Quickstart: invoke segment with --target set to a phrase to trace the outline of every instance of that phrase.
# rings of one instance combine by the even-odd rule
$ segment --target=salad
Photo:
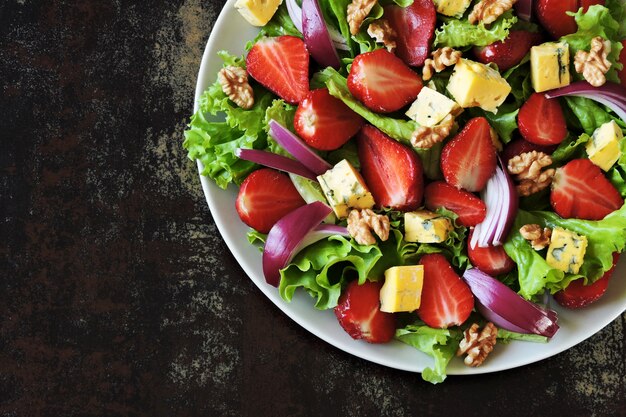
[[[584,2],[584,8],[569,10],[559,1],[439,0],[301,0],[270,1],[239,0],[235,6],[250,23],[260,27],[258,36],[247,44],[245,57],[219,52],[224,64],[211,87],[202,96],[184,138],[189,158],[201,162],[202,173],[221,187],[239,186],[235,210],[250,230],[248,240],[262,249],[263,275],[287,303],[298,290],[310,294],[312,309],[333,309],[339,325],[352,337],[371,343],[387,343],[395,338],[433,357],[434,366],[423,371],[423,379],[435,383],[445,380],[446,366],[456,354],[469,366],[480,366],[501,343],[516,340],[546,343],[558,330],[558,316],[549,306],[553,299],[566,308],[582,308],[602,297],[626,242],[626,139],[626,93],[623,49],[626,9],[618,0]]]

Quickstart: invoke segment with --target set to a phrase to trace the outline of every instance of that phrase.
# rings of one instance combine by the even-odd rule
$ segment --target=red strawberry
[[[486,214],[486,207],[484,202],[473,194],[456,188],[443,181],[438,181],[430,184],[425,188],[424,196],[425,198],[425,206],[430,210],[434,210],[443,207],[455,213],[459,216],[457,221],[460,225],[467,226],[474,226],[483,221]]]
[[[384,7],[384,16],[397,34],[396,44],[397,43],[396,53],[407,65],[414,66],[423,66],[425,59],[430,55],[430,46],[434,36],[436,21],[436,10],[432,0],[414,0],[410,6],[406,7],[402,7],[394,4]]]
[[[245,179],[240,188],[236,201],[236,209],[242,221],[247,225],[262,233],[268,233],[274,224],[283,217],[295,209],[305,204],[305,202],[300,195],[287,175],[272,169],[264,168],[253,172]]]
[[[436,328],[445,328],[456,325],[460,325],[467,320],[474,306],[474,298],[469,287],[458,275],[444,256],[440,254],[427,254],[422,257],[419,264],[424,266],[424,277],[420,307],[417,311],[419,316],[428,326]]]
[[[474,47],[473,51],[478,61],[485,64],[494,63],[497,65],[500,71],[505,71],[520,63],[529,51],[531,47],[540,43],[543,37],[540,33],[531,32],[530,31],[510,31],[509,36],[503,41],[498,41],[487,46],[481,47]]]
[[[503,246],[497,246],[479,247],[477,244],[473,249],[469,243],[468,246],[468,255],[473,266],[490,275],[495,276],[510,272],[515,267],[515,263],[506,253]],[[473,230],[469,233],[468,242],[470,241],[473,234]]]
[[[557,99],[547,99],[543,93],[533,93],[520,109],[518,116],[518,125],[521,135],[529,142],[542,146],[557,145],[565,139],[568,133],[564,115],[561,107]]]
[[[357,136],[358,153],[361,164],[361,172],[378,206],[383,207],[389,207],[400,210],[409,211],[420,207],[423,195],[423,170],[421,161],[416,153],[411,149],[392,139],[373,126],[365,125]]]
[[[610,213],[620,208],[625,203],[618,191],[606,178],[600,168],[587,159],[576,159],[557,169],[553,180],[550,198],[552,207],[557,214],[564,218],[575,218],[589,220],[600,220]]]
[[[495,172],[497,160],[497,153],[492,141],[489,122],[483,117],[477,117],[470,120],[458,134],[443,147],[441,158],[441,168],[445,179],[448,184],[473,192],[482,190],[489,179]]]
[[[397,57],[385,49],[379,49],[372,52],[365,53],[357,56],[352,64],[348,78],[348,87],[351,93],[355,97],[371,110],[382,113],[389,113],[400,109],[416,99],[423,86],[420,76],[408,67]]]
[[[505,146],[501,154],[501,158],[506,165],[510,159],[523,153],[530,152],[534,150],[540,152],[550,155],[554,152],[558,145],[543,146],[531,143],[527,141],[522,138],[517,138],[512,141]]]
[[[584,279],[578,279],[572,282],[564,289],[554,294],[554,299],[562,306],[572,309],[582,308],[598,300],[605,292],[608,286],[609,281],[614,271],[619,258],[619,253],[613,253],[613,265],[611,269],[606,272],[600,279],[589,285],[584,285]]]
[[[360,130],[364,122],[362,118],[345,105],[342,101],[330,95],[328,89],[317,89],[309,92],[305,99],[301,102],[295,113],[294,126],[297,134],[310,146],[319,150],[335,150],[343,145]]]
[[[556,39],[562,36],[573,33],[577,31],[577,25],[573,16],[566,15],[566,12],[577,12],[581,6],[586,12],[590,5],[599,4],[603,5],[606,2],[603,0],[538,0],[536,3],[536,11],[539,21],[548,32]]]
[[[302,39],[292,36],[279,36],[281,37],[262,38],[255,44],[249,52],[246,61],[248,74],[264,86],[289,103],[296,104],[303,100],[309,90],[309,54]]]
[[[621,41],[623,48],[620,53],[619,60],[619,61],[623,66],[622,70],[618,71],[618,75],[620,79],[622,85],[626,86],[626,40]]]
[[[379,295],[383,283],[367,281],[363,285],[358,285],[358,281],[356,280],[350,282],[342,294],[337,305],[334,310],[336,316],[343,329],[354,339],[363,339],[370,343],[385,343],[390,341],[395,335],[396,323],[395,316],[391,313],[387,313],[380,311],[380,306]]]

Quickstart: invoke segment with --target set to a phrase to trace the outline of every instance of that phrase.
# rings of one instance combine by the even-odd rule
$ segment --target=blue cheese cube
[[[531,68],[531,81],[533,88],[536,92],[541,92],[560,87],[570,85],[569,61],[570,63],[569,46],[565,41],[557,43],[549,42],[531,48],[530,58]]]
[[[464,110],[454,101],[433,89],[424,86],[414,102],[406,113],[407,116],[414,120],[422,126],[432,127],[438,124],[449,114],[456,116]]]
[[[433,0],[435,4],[437,12],[443,15],[447,16],[460,18],[471,4],[471,0]]]
[[[441,243],[447,240],[449,232],[453,230],[453,225],[449,218],[426,210],[417,210],[419,211],[408,212],[404,214],[405,228],[405,240],[409,242],[428,243]]]
[[[587,237],[559,227],[555,227],[552,232],[551,241],[547,251],[546,260],[549,265],[564,272],[574,274],[578,273],[582,265],[588,242]]]
[[[338,163],[331,169],[317,177],[321,187],[330,205],[333,209],[338,218],[343,218],[347,217],[351,208],[360,209],[372,208],[375,202],[360,173],[345,159]]]
[[[586,150],[590,160],[596,165],[605,171],[607,171],[621,158],[620,143],[623,139],[623,134],[621,129],[614,120],[600,126],[593,134],[591,140],[587,143]]]

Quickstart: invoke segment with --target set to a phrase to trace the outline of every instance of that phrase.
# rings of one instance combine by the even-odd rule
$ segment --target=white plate
[[[409,346],[396,341],[383,345],[375,345],[353,340],[341,329],[332,311],[318,311],[313,308],[313,299],[302,291],[298,291],[292,302],[287,303],[281,299],[276,288],[266,284],[262,272],[260,251],[247,243],[246,233],[248,229],[240,220],[234,208],[237,189],[233,186],[225,191],[216,186],[211,180],[201,176],[202,186],[216,225],[231,251],[249,277],[274,304],[300,325],[327,342],[351,354],[379,364],[408,371],[420,372],[427,367],[432,367],[432,361],[430,357]],[[560,330],[548,344],[517,342],[497,347],[483,366],[475,368],[466,367],[456,358],[449,364],[447,373],[452,375],[489,373],[529,364],[555,355],[579,343],[599,331],[626,310],[626,256],[623,256],[606,294],[601,301],[583,310],[571,311],[558,308]],[[201,93],[214,82],[217,72],[222,67],[222,60],[215,54],[220,50],[227,50],[234,54],[242,54],[247,41],[252,40],[258,31],[244,20],[234,8],[234,0],[229,0],[217,20],[206,47],[200,68],[196,92],[196,106]]]

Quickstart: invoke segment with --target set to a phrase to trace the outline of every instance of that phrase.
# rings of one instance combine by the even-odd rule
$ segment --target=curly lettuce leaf
[[[517,215],[512,232],[504,246],[505,250],[517,265],[519,273],[520,295],[527,299],[531,299],[535,296],[543,293],[545,289],[554,293],[567,287],[572,280],[579,279],[584,279],[586,283],[593,283],[612,267],[613,260],[612,256],[613,252],[623,252],[626,247],[626,204],[618,210],[606,216],[603,220],[595,221],[572,219],[563,219],[554,213],[547,211],[528,212],[520,210]],[[567,274],[550,266],[539,252],[535,251],[525,239],[521,237],[519,230],[523,225],[535,223],[545,227],[553,228],[558,226],[587,237],[588,245],[585,255],[583,264],[578,274]]]
[[[400,341],[413,347],[430,356],[434,359],[434,364],[433,368],[425,368],[422,374],[422,378],[426,381],[435,384],[443,382],[446,378],[446,369],[448,364],[455,354],[458,344],[462,338],[462,334],[460,330],[452,329],[435,329],[430,327],[419,321],[396,330],[395,338]]]
[[[457,48],[473,46],[485,46],[505,39],[509,34],[510,29],[518,20],[516,16],[511,11],[507,11],[492,24],[486,26],[483,22],[473,25],[466,19],[445,19],[446,22],[435,32],[434,47],[443,47],[447,46]]]
[[[342,287],[356,275],[360,284],[369,278],[373,267],[383,255],[381,249],[375,245],[365,246],[356,244],[353,240],[349,240],[341,236],[332,236],[325,240],[320,241],[302,250],[287,267],[280,271],[281,277],[279,288],[279,294],[287,302],[291,301],[297,288],[303,288],[316,300],[315,308],[322,310],[336,307],[341,293]]]
[[[581,7],[575,14],[568,13],[574,17],[578,26],[577,32],[561,37],[560,40],[565,41],[569,44],[572,58],[578,50],[589,51],[591,46],[591,40],[595,37],[600,36],[605,39],[611,41],[611,51],[606,58],[612,63],[610,70],[606,73],[607,80],[619,83],[620,81],[617,71],[622,69],[622,65],[619,61],[619,57],[622,47],[620,35],[620,24],[611,13],[609,9],[600,5],[592,5],[585,13]],[[573,75],[581,79],[581,75],[574,72]]]

